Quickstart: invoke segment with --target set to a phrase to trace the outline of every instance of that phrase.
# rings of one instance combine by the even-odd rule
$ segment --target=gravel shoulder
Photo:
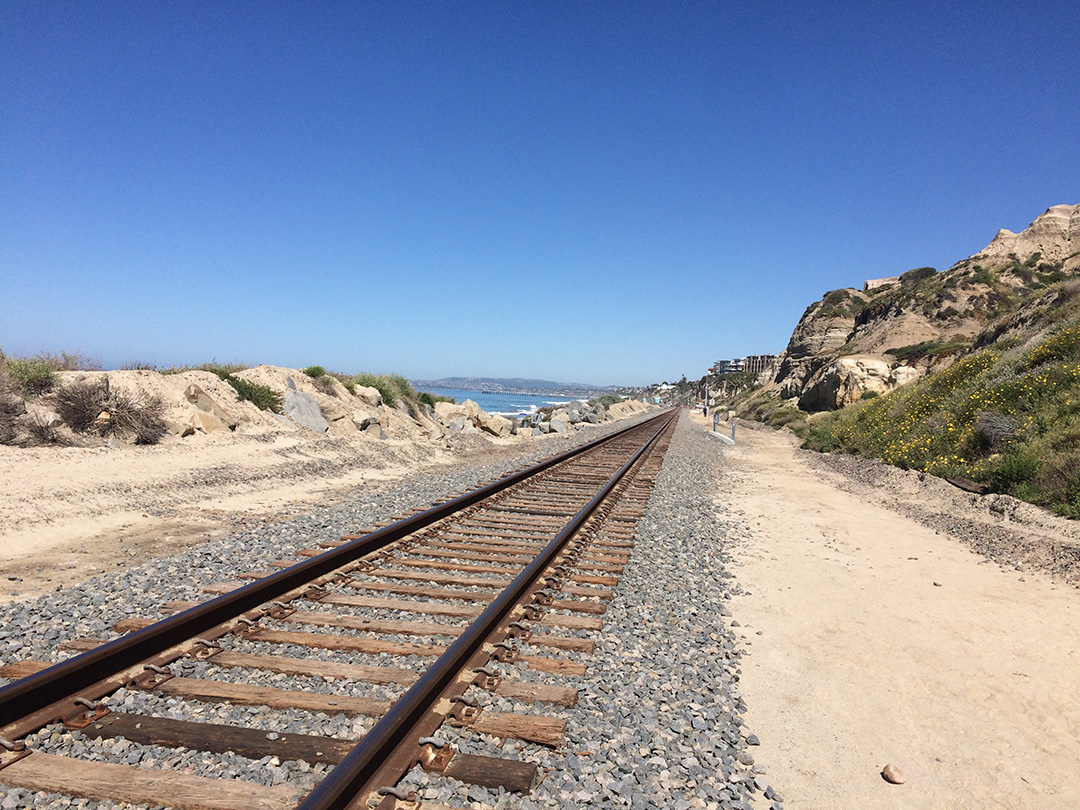
[[[1075,527],[1013,500],[978,499],[940,482],[865,461],[816,456],[799,450],[791,436],[770,431],[739,429],[735,447],[714,443],[725,464],[714,484],[713,501],[722,512],[741,592],[730,603],[744,650],[741,685],[749,710],[745,716],[761,738],[761,753],[789,808],[1080,807],[1080,707],[1073,698],[1080,690],[1080,598],[1074,578]],[[880,774],[886,763],[900,769],[907,781],[889,785]]]

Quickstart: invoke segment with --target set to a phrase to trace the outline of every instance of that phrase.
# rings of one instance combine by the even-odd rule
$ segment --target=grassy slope
[[[1007,493],[1073,518],[1080,518],[1080,282],[1066,282],[1038,301],[1021,325],[946,368],[889,395],[869,399],[811,421],[806,446],[812,449],[868,455],[902,467],[944,476],[960,476],[989,484],[994,491]]]

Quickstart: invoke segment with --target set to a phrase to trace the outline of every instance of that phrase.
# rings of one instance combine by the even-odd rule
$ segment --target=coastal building
[[[728,360],[717,360],[709,370],[710,374],[722,374],[737,373],[743,371],[743,360],[739,358]]]
[[[719,375],[744,372],[759,373],[768,370],[778,355],[765,354],[763,355],[753,355],[742,358],[736,358],[728,360],[718,360],[708,370],[709,375]]]
[[[743,371],[754,373],[760,373],[769,369],[778,356],[776,355],[765,354],[763,355],[756,355],[748,356],[743,359]]]

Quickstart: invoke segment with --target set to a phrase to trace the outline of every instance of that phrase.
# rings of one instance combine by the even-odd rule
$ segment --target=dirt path
[[[736,447],[716,446],[728,461],[729,473],[718,484],[716,503],[738,539],[732,549],[737,577],[748,594],[733,600],[732,611],[748,655],[741,669],[749,726],[762,740],[755,753],[789,810],[832,808],[1080,808],[1080,591],[1028,569],[1022,573],[989,562],[957,541],[852,492],[838,473],[811,467],[786,434],[739,429]],[[879,774],[889,762],[904,772],[905,784],[888,784]]]

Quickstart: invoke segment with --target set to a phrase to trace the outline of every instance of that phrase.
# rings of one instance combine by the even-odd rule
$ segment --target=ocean
[[[533,413],[541,407],[548,405],[559,405],[571,402],[573,398],[561,397],[544,394],[488,393],[475,390],[432,388],[425,388],[428,393],[455,398],[458,403],[462,403],[467,399],[472,399],[480,408],[489,413],[513,416]]]

